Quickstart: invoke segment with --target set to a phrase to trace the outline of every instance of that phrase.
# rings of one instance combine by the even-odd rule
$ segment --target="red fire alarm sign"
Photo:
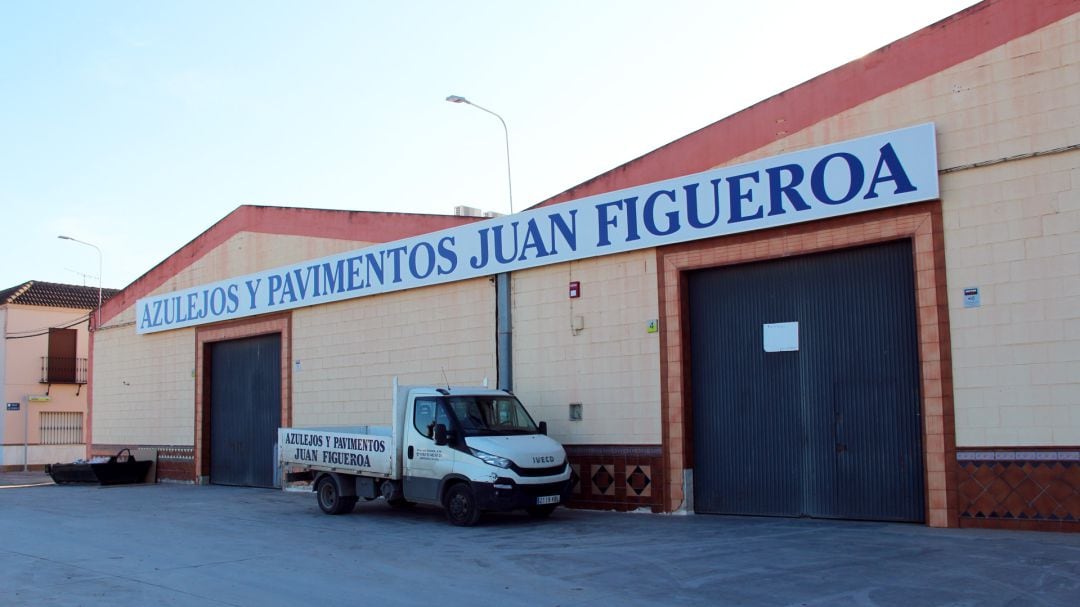
[[[580,281],[573,281],[569,283],[569,298],[576,298],[580,297]]]

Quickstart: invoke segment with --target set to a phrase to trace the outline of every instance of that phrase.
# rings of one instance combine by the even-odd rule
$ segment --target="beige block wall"
[[[332,304],[301,308],[293,311],[293,426],[357,424],[391,424],[392,378],[397,375],[401,384],[430,384],[479,385],[486,376],[493,388],[496,384],[495,286],[489,279],[483,278],[361,298]]]
[[[1080,149],[987,166],[963,168],[940,175],[945,238],[953,363],[957,446],[1080,446]],[[923,80],[847,111],[739,159],[746,160],[931,121],[937,126],[939,167],[945,169],[1048,151],[1080,143],[1080,15],[1075,15]],[[979,286],[983,305],[976,310],[963,308],[963,288]]]
[[[513,311],[514,389],[536,419],[548,421],[550,435],[566,444],[659,444],[661,440],[659,333],[647,333],[648,321],[659,318],[655,251],[650,249],[527,270],[513,273]],[[583,421],[569,422],[569,403],[583,404]],[[581,282],[581,298],[569,299],[567,286],[572,280]],[[572,329],[574,316],[580,316],[585,327],[576,334]]]
[[[194,441],[195,351],[195,329],[191,328],[139,336],[135,335],[133,325],[100,330],[95,337],[95,348],[92,421],[92,443],[99,444],[191,445]]]
[[[111,320],[97,333],[95,346],[92,442],[99,444],[122,443],[191,445],[194,441],[194,376],[196,348],[194,328],[142,335],[135,334],[135,313],[133,305]],[[242,232],[235,235],[168,280],[152,293],[165,293],[270,268],[367,246],[366,242]]]

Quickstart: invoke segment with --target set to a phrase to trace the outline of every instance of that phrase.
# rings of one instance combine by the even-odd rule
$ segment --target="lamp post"
[[[510,272],[501,272],[496,277],[497,349],[498,381],[498,388],[510,391],[513,387],[512,369],[513,371],[512,355],[511,288]],[[507,174],[510,214],[513,214],[512,188],[510,154],[508,131],[505,121],[500,115],[486,108],[471,102],[462,96],[450,95],[445,100],[452,103],[465,103],[490,114],[498,118],[503,127],[506,148]]]
[[[65,235],[59,235],[58,238],[71,241],[92,247],[96,250],[99,258],[98,287],[98,302],[96,316],[95,330],[99,330],[101,321],[100,316],[102,301],[102,252],[99,247],[91,243],[87,242]]]
[[[508,131],[505,121],[500,115],[493,111],[474,103],[463,97],[455,95],[450,95],[445,100],[452,103],[463,103],[474,107],[495,116],[500,122],[504,130],[505,148],[506,152],[509,205],[510,214],[513,214],[512,187],[511,172],[510,153]]]

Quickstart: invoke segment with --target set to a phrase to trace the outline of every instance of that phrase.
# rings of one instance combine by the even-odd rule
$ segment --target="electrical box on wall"
[[[569,421],[580,421],[583,419],[582,414],[582,403],[569,403]]]
[[[571,281],[569,284],[569,298],[580,298],[580,281]]]

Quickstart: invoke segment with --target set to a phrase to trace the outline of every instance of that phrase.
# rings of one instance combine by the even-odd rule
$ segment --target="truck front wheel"
[[[473,526],[479,521],[480,513],[473,491],[467,483],[460,483],[453,486],[448,490],[444,503],[444,507],[448,521],[457,526]]]
[[[320,508],[324,513],[334,515],[347,513],[353,510],[357,501],[357,496],[346,497],[341,495],[337,483],[333,477],[329,476],[325,476],[319,480],[316,488],[317,500]]]

